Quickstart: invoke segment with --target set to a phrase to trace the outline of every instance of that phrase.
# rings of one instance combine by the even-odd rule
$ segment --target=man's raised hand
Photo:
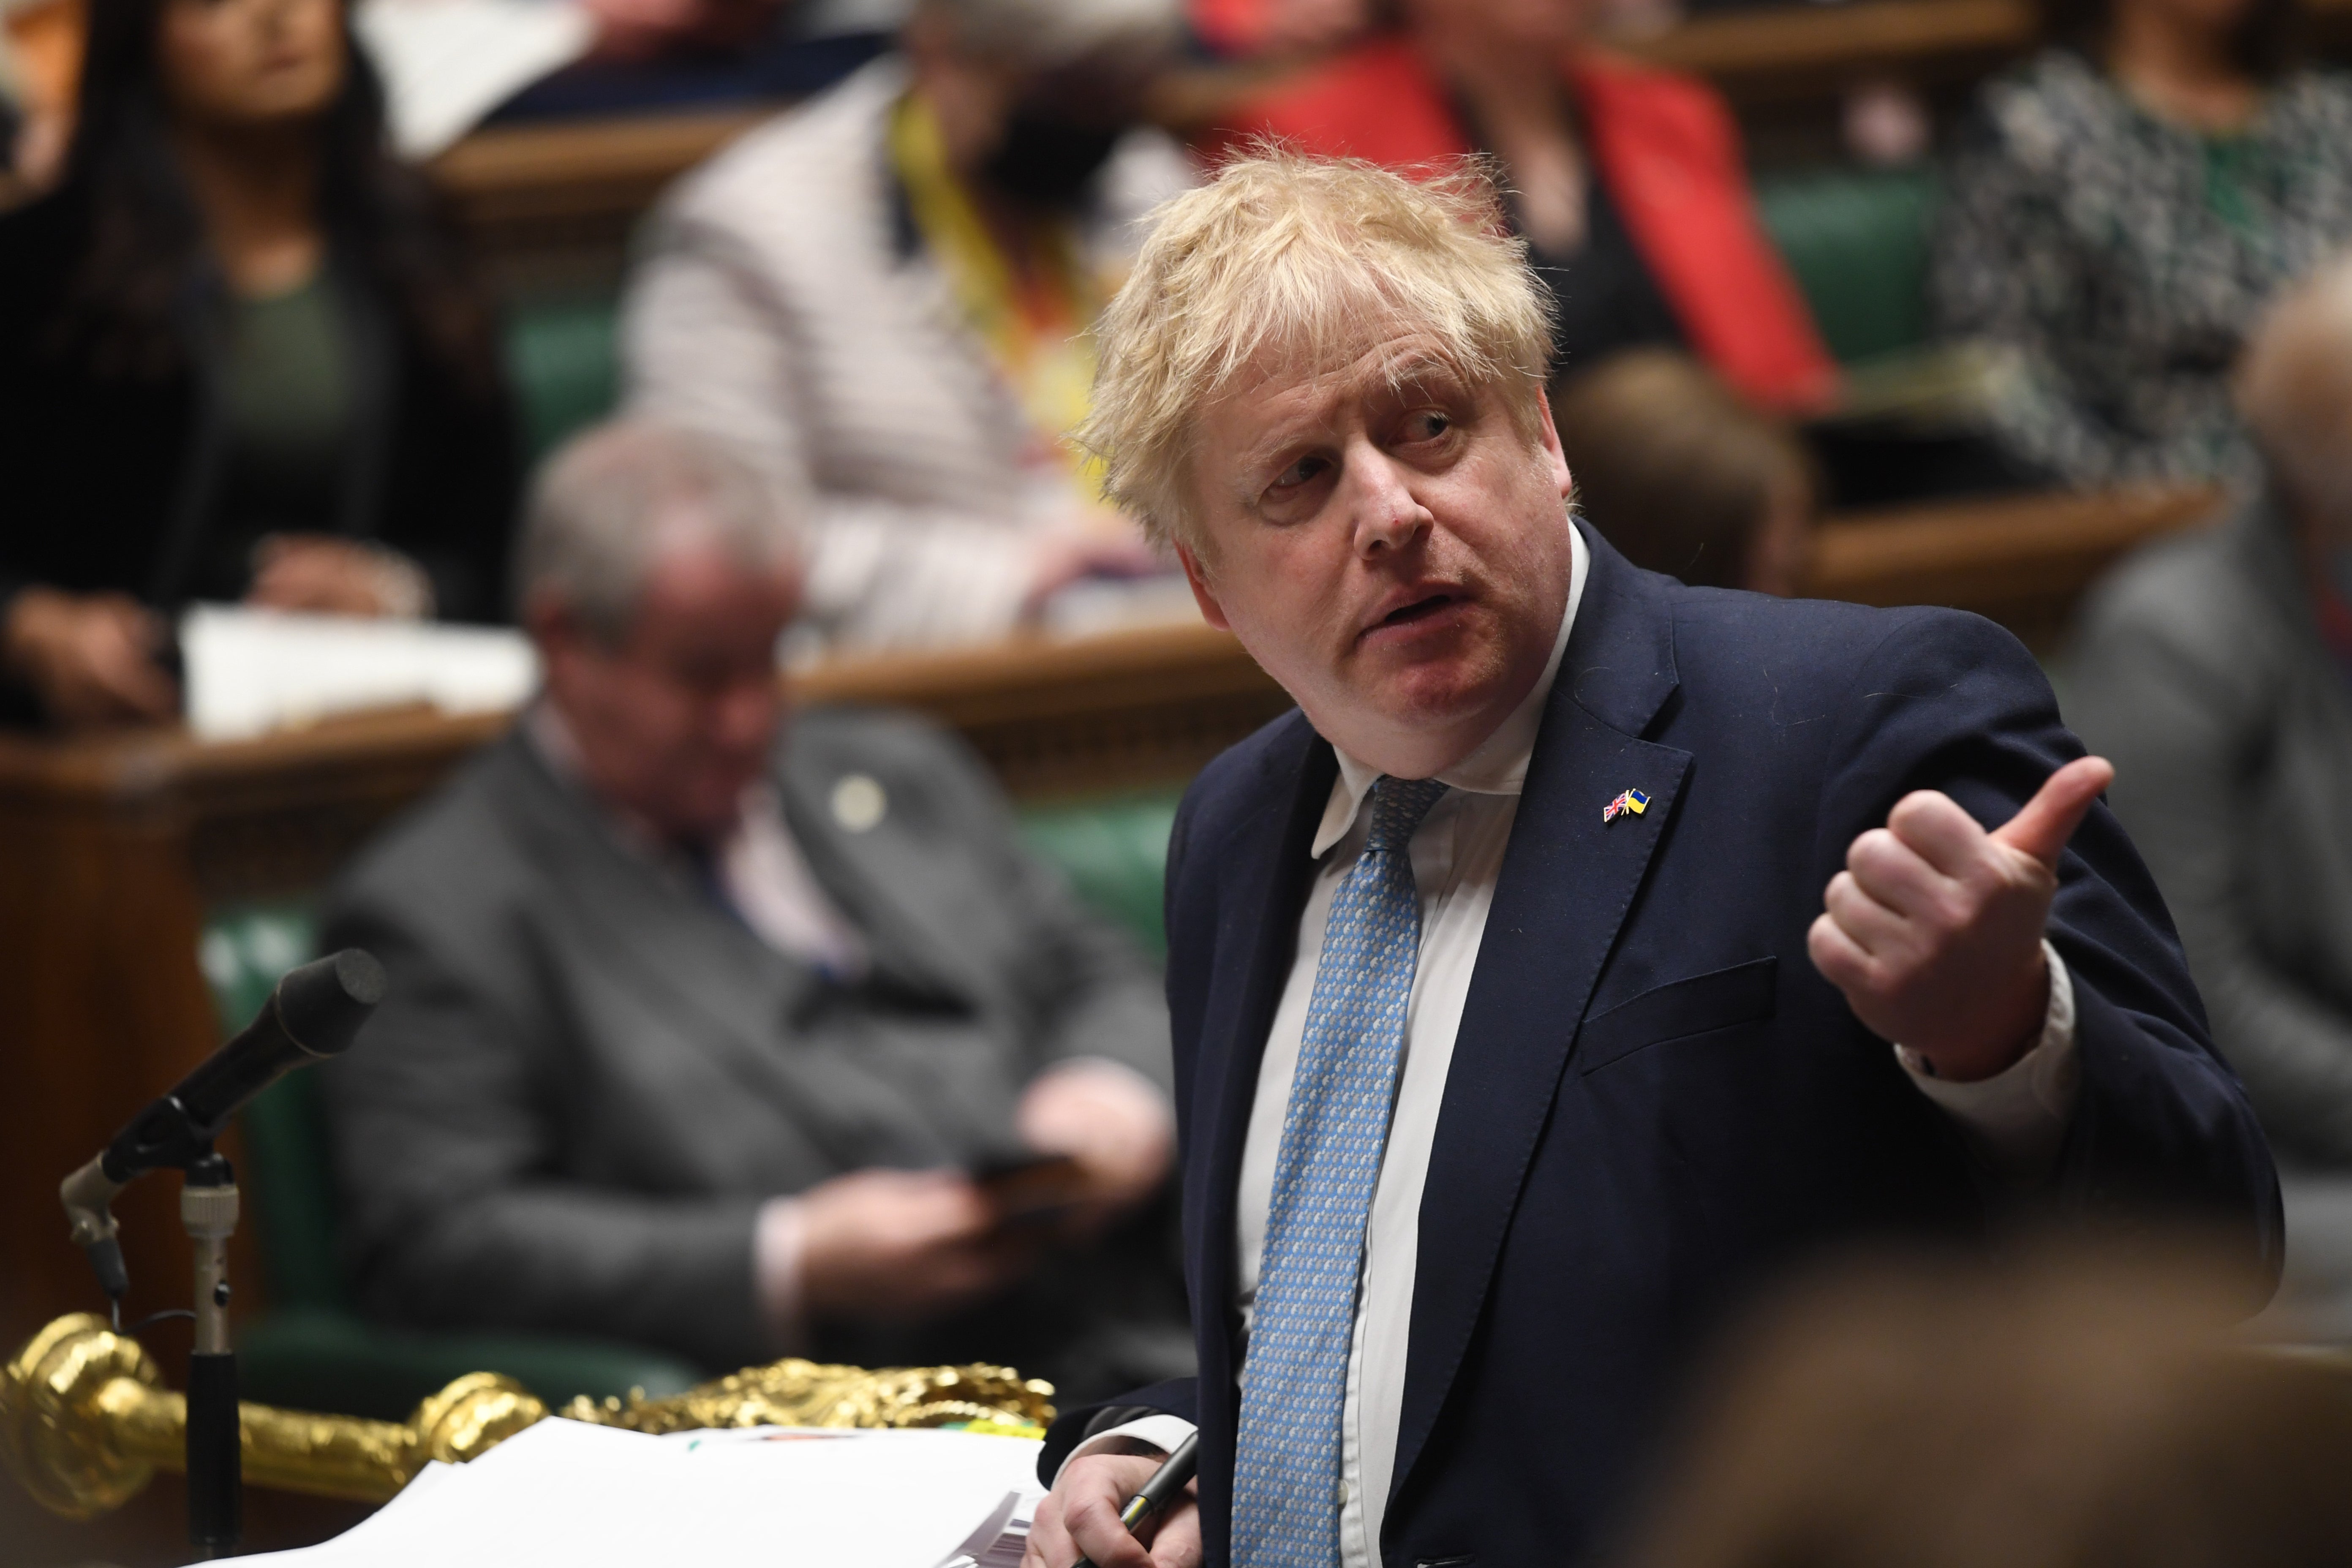
[[[2058,769],[2011,821],[1989,833],[1947,795],[1916,791],[1895,804],[1885,827],[1864,832],[1850,847],[1846,868],[1832,879],[1807,943],[1815,965],[1841,990],[1865,1027],[1925,1057],[1939,1077],[1963,1081],[1990,1077],[2013,1064],[2037,1039],[2047,1005],[2049,977],[2041,945],[2063,848],[2115,771],[2104,759],[2086,756]]]

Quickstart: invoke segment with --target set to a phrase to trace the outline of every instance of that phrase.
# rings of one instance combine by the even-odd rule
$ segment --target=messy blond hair
[[[1263,144],[1159,209],[1133,270],[1098,324],[1098,363],[1090,414],[1074,438],[1102,463],[1106,496],[1141,521],[1155,540],[1197,545],[1196,521],[1184,477],[1200,412],[1265,353],[1295,374],[1328,371],[1360,351],[1367,325],[1404,322],[1433,336],[1450,369],[1473,388],[1499,387],[1515,426],[1532,447],[1541,438],[1541,394],[1550,344],[1548,299],[1528,268],[1524,245],[1507,233],[1495,177],[1484,161],[1466,160],[1415,180],[1360,160],[1310,157]]]

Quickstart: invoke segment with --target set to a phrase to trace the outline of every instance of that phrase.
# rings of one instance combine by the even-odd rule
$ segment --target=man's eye
[[[1410,441],[1431,440],[1441,437],[1450,429],[1452,423],[1450,416],[1440,410],[1421,410],[1409,416],[1405,423],[1405,438]]]
[[[1297,460],[1276,476],[1272,488],[1279,489],[1295,488],[1311,482],[1329,467],[1328,460],[1320,457],[1310,456]]]

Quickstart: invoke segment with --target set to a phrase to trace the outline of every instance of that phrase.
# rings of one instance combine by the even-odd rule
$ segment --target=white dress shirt
[[[1451,786],[1416,831],[1409,847],[1422,905],[1422,931],[1389,1135],[1368,1227],[1342,1418],[1339,1549],[1342,1568],[1372,1568],[1392,1477],[1416,1273],[1420,1206],[1455,1038],[1536,738],[1588,575],[1589,552],[1580,532],[1574,539],[1570,593],[1549,665],[1536,686],[1492,737],[1439,778]],[[1312,848],[1318,866],[1301,921],[1295,959],[1268,1034],[1240,1170],[1237,1208],[1237,1296],[1245,1328],[1250,1319],[1267,1226],[1279,1142],[1334,893],[1360,854],[1370,822],[1362,805],[1380,772],[1340,751],[1339,775]],[[1926,1077],[1919,1061],[1898,1047],[1896,1055],[1916,1083],[1958,1122],[1969,1142],[1997,1175],[2028,1182],[2045,1173],[2062,1138],[2076,1087],[2071,980],[2048,944],[2052,994],[2042,1037],[2019,1062],[1994,1079],[1963,1085]],[[1138,1420],[1092,1439],[1076,1452],[1139,1447],[1171,1448],[1191,1426],[1164,1415]]]

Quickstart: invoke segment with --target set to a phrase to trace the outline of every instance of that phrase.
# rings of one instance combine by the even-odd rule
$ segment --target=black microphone
[[[66,1180],[59,1192],[72,1223],[74,1240],[85,1248],[109,1295],[119,1299],[127,1284],[109,1205],[115,1193],[142,1173],[166,1165],[182,1165],[205,1152],[236,1110],[289,1070],[347,1050],[385,993],[385,973],[376,959],[362,949],[351,948],[288,971],[253,1022],[186,1075],[174,1089],[142,1110],[96,1158]]]

